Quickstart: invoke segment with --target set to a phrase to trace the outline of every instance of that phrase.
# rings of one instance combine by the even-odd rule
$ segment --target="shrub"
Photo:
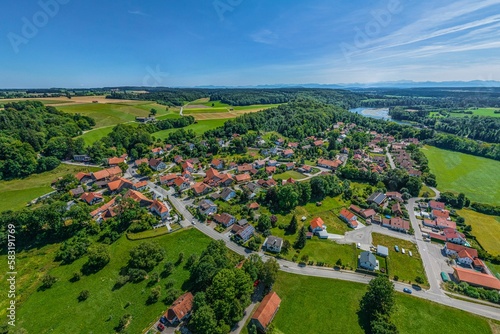
[[[87,300],[90,295],[90,292],[88,290],[84,290],[82,291],[81,291],[78,297],[78,300],[81,302]]]

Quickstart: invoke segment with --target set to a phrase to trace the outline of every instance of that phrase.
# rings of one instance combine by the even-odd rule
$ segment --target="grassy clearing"
[[[23,290],[25,299],[18,309],[18,328],[25,328],[34,333],[79,333],[83,332],[106,333],[114,333],[114,328],[122,315],[129,313],[133,317],[127,330],[131,333],[140,333],[169,307],[161,301],[151,305],[145,305],[149,294],[148,280],[135,284],[129,283],[117,290],[112,289],[119,275],[120,268],[127,264],[130,249],[138,245],[141,241],[129,241],[124,236],[110,246],[111,261],[104,269],[94,275],[84,276],[78,281],[73,283],[69,281],[73,273],[79,270],[87,258],[83,258],[70,265],[60,266],[52,262],[58,247],[52,246],[44,247],[39,254],[33,253],[25,259],[18,260],[18,277],[25,278],[27,288],[20,284],[18,288]],[[211,240],[193,228],[186,231],[158,237],[153,240],[163,246],[167,253],[167,261],[175,262],[180,252],[184,252],[186,258],[192,253],[200,254]],[[162,286],[162,296],[165,296],[165,281],[174,280],[174,288],[184,290],[188,287],[183,285],[190,275],[180,264],[168,278],[162,278],[157,285]],[[53,287],[45,291],[36,291],[41,279],[47,272],[59,278]],[[89,299],[79,303],[76,296],[84,289],[91,291]],[[41,310],[51,310],[43,313],[44,317],[39,316]],[[162,265],[161,263],[153,272],[158,272]],[[4,306],[0,312],[5,312]],[[2,262],[7,260],[2,257]],[[1,284],[5,284],[3,278]],[[39,269],[34,270],[33,266]]]
[[[71,103],[72,101],[68,99],[69,100],[60,100],[42,99],[38,99],[34,98],[36,99],[0,99],[0,107],[3,107],[4,104],[12,102],[24,101],[28,100],[32,101],[36,101],[41,102],[45,105],[53,105],[67,103]]]
[[[475,108],[471,108],[466,111],[472,111],[473,115],[461,113],[450,113],[451,118],[452,117],[464,117],[469,116],[467,117],[476,116],[483,116],[496,117],[500,117],[500,113],[494,113],[495,110],[499,110],[499,108],[481,108],[473,109]]]
[[[53,180],[61,176],[68,174],[75,174],[81,171],[92,171],[97,170],[97,168],[85,167],[62,164],[52,171],[46,172],[39,174],[34,174],[26,178],[7,181],[0,181],[0,194],[2,195],[2,199],[0,202],[0,211],[21,209],[30,201],[53,190],[50,185]]]
[[[456,212],[465,219],[466,224],[472,226],[472,232],[483,248],[484,248],[490,253],[496,255],[500,255],[500,217],[487,215],[476,212],[472,210],[464,209]]]
[[[426,145],[423,151],[429,160],[429,166],[431,170],[436,176],[438,184],[438,189],[442,191],[462,192],[473,201],[499,205],[500,203],[500,173],[496,172],[500,170],[500,162],[494,160],[441,149]]]
[[[435,197],[436,195],[436,193],[430,188],[426,185],[424,184],[421,189],[419,195],[419,197],[424,197],[424,194],[427,193],[428,193],[428,197]]]
[[[376,233],[372,233],[373,241],[373,246],[382,245],[389,248],[388,267],[389,275],[392,279],[396,275],[398,276],[400,281],[415,283],[415,278],[418,276],[422,277],[425,281],[424,286],[428,285],[427,279],[421,258],[416,245],[408,241]],[[394,245],[398,245],[400,252],[396,252],[394,249]],[[406,254],[401,253],[402,248],[405,248]],[[409,256],[408,251],[412,251],[412,257]]]
[[[183,110],[183,114],[187,115],[196,114],[200,114],[221,113],[225,113],[229,112],[228,108],[223,107],[221,108],[203,108],[197,109],[195,108],[191,109],[187,109]]]
[[[495,275],[499,280],[500,278],[500,265],[494,264],[490,262],[486,262],[486,263],[488,267],[494,276]]]
[[[357,313],[359,302],[366,290],[366,285],[350,282],[321,278],[296,275],[280,272],[274,288],[282,300],[280,309],[273,321],[277,331],[288,334],[317,333],[364,333],[358,321]],[[486,319],[458,310],[447,307],[414,297],[396,293],[396,309],[392,317],[401,334],[418,334],[437,333],[444,334],[493,333]]]
[[[197,121],[197,123],[190,125],[182,129],[186,130],[193,130],[196,134],[200,135],[209,130],[211,130],[221,126],[227,121],[223,119],[217,119],[215,120],[209,120]],[[152,134],[155,138],[164,139],[171,133],[180,130],[178,129],[167,129],[169,130],[164,130],[156,132]]]
[[[275,180],[278,179],[286,180],[290,178],[294,179],[295,180],[301,180],[305,178],[306,178],[306,176],[298,172],[294,171],[289,171],[279,174],[274,174],[273,177]]]

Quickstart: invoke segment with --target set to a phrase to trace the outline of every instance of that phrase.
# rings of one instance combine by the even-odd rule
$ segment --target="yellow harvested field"
[[[465,219],[465,225],[472,225],[472,233],[477,239],[483,248],[493,255],[500,255],[500,217],[482,214],[472,210],[467,209],[463,209],[456,212]]]

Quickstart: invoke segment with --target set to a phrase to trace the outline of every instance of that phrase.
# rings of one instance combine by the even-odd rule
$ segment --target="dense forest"
[[[0,179],[8,179],[26,176],[36,172],[41,172],[55,168],[59,164],[59,160],[84,152],[84,143],[82,139],[72,139],[80,134],[84,131],[89,129],[96,124],[92,118],[77,114],[73,115],[61,112],[53,107],[45,107],[42,103],[34,101],[25,101],[5,104],[5,109],[0,111]],[[40,152],[44,157],[39,157]]]

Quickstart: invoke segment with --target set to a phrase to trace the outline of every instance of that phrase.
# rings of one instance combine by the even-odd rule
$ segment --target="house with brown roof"
[[[211,200],[205,199],[201,201],[200,202],[198,208],[199,212],[204,215],[208,215],[215,214],[217,211],[217,205],[212,202]]]
[[[185,161],[181,166],[184,171],[189,171],[191,173],[195,172],[194,171],[194,164],[188,161]]]
[[[292,149],[285,149],[284,151],[283,149],[282,156],[285,158],[291,158],[293,156],[294,152]]]
[[[82,183],[86,183],[91,180],[92,180],[92,177],[90,173],[78,172],[75,176],[81,184]]]
[[[76,188],[72,189],[69,191],[72,197],[76,197],[80,196],[85,192],[82,186],[80,185]]]
[[[175,174],[166,174],[168,175],[164,175],[160,176],[160,184],[163,185],[172,186],[174,185],[174,181],[178,176]]]
[[[251,181],[251,176],[247,173],[243,174],[236,175],[235,177],[234,177],[237,183],[242,183]]]
[[[274,174],[276,171],[276,167],[274,166],[269,166],[265,168],[265,172],[269,175]]]
[[[126,162],[125,157],[121,156],[123,157],[116,157],[108,158],[107,160],[107,164],[110,166],[116,166],[120,164],[120,163],[124,163]]]
[[[242,173],[250,171],[253,167],[251,164],[242,164],[244,165],[239,165],[237,168],[238,173]]]
[[[281,300],[275,292],[271,292],[265,296],[257,309],[251,317],[251,321],[256,327],[260,332],[266,332],[269,325],[278,311],[281,303]]]
[[[317,140],[313,142],[313,145],[317,147],[321,146],[325,143],[324,142],[323,140]]]
[[[467,242],[464,234],[457,231],[451,228],[446,228],[443,230],[443,234],[447,241],[458,244],[463,245]]]
[[[213,217],[214,221],[222,225],[227,228],[228,227],[232,225],[236,222],[236,218],[231,215],[227,213],[224,213],[220,214],[215,214]]]
[[[400,204],[399,202],[392,205],[391,209],[392,213],[398,216],[403,216],[403,212],[401,208]]]
[[[161,155],[165,153],[164,149],[161,147],[158,147],[151,149],[151,153],[155,156]]]
[[[402,194],[398,192],[394,191],[390,192],[386,192],[386,196],[389,200],[390,199],[400,202],[403,202]]]
[[[448,219],[450,218],[449,213],[449,211],[445,210],[439,210],[434,209],[431,213],[431,217],[435,219],[437,218]]]
[[[92,205],[96,204],[103,201],[103,197],[102,194],[93,192],[89,192],[91,193],[85,193],[80,196],[80,199],[87,203],[87,204]]]
[[[365,209],[360,213],[361,217],[363,217],[365,219],[373,218],[376,214],[376,211],[370,208],[369,209]]]
[[[272,179],[263,180],[259,180],[258,179],[257,184],[262,187],[267,188],[272,187],[277,185],[275,184],[277,184],[275,180],[271,178]]]
[[[190,316],[192,310],[194,297],[190,291],[178,297],[166,312],[164,316],[168,321],[172,325],[176,324],[186,319]]]
[[[130,188],[124,196],[124,199],[128,199],[129,198],[139,203],[141,207],[148,206],[149,206],[154,202],[148,198],[143,194],[137,191],[131,189]]]
[[[117,166],[95,172],[92,173],[92,177],[93,181],[99,181],[108,180],[113,177],[116,176],[121,176],[122,174],[122,170]]]
[[[134,164],[136,168],[137,167],[138,167],[142,164],[148,164],[148,159],[146,158],[141,159],[135,160]]]
[[[317,165],[320,167],[326,168],[331,170],[335,170],[340,166],[342,165],[342,161],[338,160],[333,160],[335,161],[324,159],[318,159]]]
[[[428,206],[433,210],[439,210],[441,211],[445,209],[445,203],[432,200],[430,202],[429,200]]]
[[[382,225],[391,229],[394,230],[407,233],[409,231],[410,227],[410,222],[399,217],[392,217],[394,218],[387,219],[383,218]]]
[[[89,214],[92,216],[93,220],[94,219],[100,220],[103,216],[103,214],[115,205],[115,202],[116,198],[113,198],[107,203],[96,209]]]
[[[213,189],[208,185],[204,183],[200,182],[194,184],[191,189],[192,189],[195,196],[201,196],[206,194],[210,192]]]
[[[132,187],[133,189],[138,191],[142,191],[146,189],[148,184],[147,181],[140,181],[135,183],[134,183]]]
[[[443,250],[448,256],[452,256],[457,258],[457,263],[469,266],[473,265],[474,260],[478,258],[478,253],[476,249],[470,248],[465,246],[446,242]]]
[[[182,191],[190,188],[191,184],[189,180],[181,176],[178,176],[173,182],[175,187],[176,186],[179,190],[180,191]]]
[[[472,286],[481,287],[488,289],[496,290],[500,290],[500,281],[494,276],[478,272],[473,270],[466,269],[456,266],[452,269],[454,269],[454,275],[458,282],[465,282]]]
[[[216,169],[220,169],[219,170],[223,168],[223,161],[220,159],[213,159],[211,163],[211,166]]]
[[[163,170],[167,167],[165,163],[161,160],[159,159],[153,158],[149,160],[149,165],[153,170],[158,171]]]
[[[247,204],[247,207],[251,210],[255,210],[259,209],[260,205],[256,202],[252,202],[252,203]]]

